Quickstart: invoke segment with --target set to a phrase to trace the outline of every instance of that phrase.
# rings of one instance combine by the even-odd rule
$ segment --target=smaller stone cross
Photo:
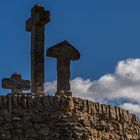
[[[23,80],[20,74],[15,73],[13,74],[12,74],[11,78],[4,78],[2,81],[2,88],[7,89],[11,89],[12,91],[12,93],[22,93],[22,90],[30,90],[30,81],[28,80]]]
[[[53,57],[57,59],[57,91],[56,95],[63,95],[63,94],[68,96],[72,96],[72,93],[70,91],[70,60],[75,61],[73,60],[78,60],[80,58],[80,54],[76,48],[75,48],[70,44],[66,41],[64,41],[52,47],[47,50],[47,54],[45,54],[49,57]]]

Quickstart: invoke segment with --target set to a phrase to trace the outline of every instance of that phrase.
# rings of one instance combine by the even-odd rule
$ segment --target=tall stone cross
[[[70,44],[66,41],[64,41],[48,49],[46,55],[49,57],[53,57],[57,59],[57,91],[56,95],[64,95],[62,94],[69,96],[73,95],[72,94],[70,91],[70,60],[75,61],[73,60],[78,60],[80,58],[80,54],[76,48],[75,48]]]
[[[31,89],[32,93],[39,94],[39,95],[43,95],[44,93],[44,38],[45,24],[47,24],[50,20],[50,12],[44,9],[44,7],[40,4],[38,4],[34,6],[31,11],[31,18],[29,18],[26,22],[26,31],[32,32],[31,33]]]
[[[11,78],[4,78],[2,81],[2,88],[7,89],[11,89],[12,91],[12,93],[22,93],[22,90],[30,90],[30,81],[28,80],[23,80],[20,74],[15,73],[13,74],[12,74]]]

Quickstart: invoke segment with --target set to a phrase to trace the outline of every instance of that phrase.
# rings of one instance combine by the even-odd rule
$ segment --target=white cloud
[[[125,103],[121,105],[120,106],[120,107],[126,110],[128,110],[132,113],[137,114],[139,117],[140,115],[140,105],[139,104]]]
[[[56,81],[51,81],[53,82],[47,82],[45,85],[45,93],[48,95],[55,95],[56,89],[56,85],[57,85]]]
[[[140,114],[139,108],[140,106],[140,59],[129,59],[121,61],[117,64],[115,71],[114,72],[114,73],[105,75],[96,80],[91,81],[90,79],[86,79],[86,80],[80,77],[74,78],[71,82],[71,89],[73,93],[73,96],[84,98],[94,101],[97,101],[103,103],[110,103],[111,101],[115,102],[117,101],[122,108],[130,110],[132,113],[132,111],[137,114]],[[46,84],[46,89],[47,93],[51,94],[51,95],[55,93],[56,89],[56,81],[54,81]],[[121,102],[118,101],[123,99],[125,99],[125,101]],[[127,101],[127,103],[124,102]]]
[[[125,79],[128,80],[133,81],[131,82],[138,81],[140,82],[140,59],[128,59],[125,61],[120,61],[118,64],[117,69],[116,67],[116,72],[120,77]]]

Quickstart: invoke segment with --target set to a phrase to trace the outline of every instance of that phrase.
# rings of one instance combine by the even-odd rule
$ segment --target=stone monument
[[[119,107],[108,105],[106,105],[75,97],[67,96],[35,96],[38,93],[43,94],[44,85],[44,54],[44,26],[48,19],[43,7],[38,5],[33,8],[32,13],[32,17],[27,23],[27,30],[32,32],[32,92],[35,92],[36,94],[14,94],[16,93],[20,93],[24,90],[30,89],[30,81],[22,79],[20,74],[15,73],[9,78],[4,78],[2,81],[2,87],[8,89],[12,89],[13,94],[4,95],[0,95],[0,140],[140,140],[140,120],[134,115],[125,110],[124,110]],[[57,91],[56,95],[71,95],[69,82],[70,78],[70,61],[79,59],[80,55],[78,51],[70,44],[66,40],[46,50],[47,52],[47,56],[57,58]]]
[[[34,6],[31,11],[31,18],[29,18],[26,22],[26,31],[32,32],[31,33],[31,92],[36,94],[43,95],[44,93],[44,58],[44,39],[45,33],[44,35],[45,28],[45,24],[47,24],[50,20],[50,12],[46,10],[45,9],[41,4],[38,4]]]
[[[48,49],[46,55],[49,57],[53,57],[57,59],[57,91],[56,95],[64,95],[62,94],[70,96],[73,94],[70,91],[70,60],[75,61],[73,60],[78,60],[80,58],[80,54],[77,49],[72,46],[71,44],[66,41],[64,41]]]
[[[12,74],[11,78],[6,78],[2,79],[2,88],[6,89],[10,89],[12,90],[12,94],[10,94],[9,98],[10,96],[9,103],[9,110],[11,113],[12,109],[12,104],[11,95],[14,94],[14,95],[17,94],[22,94],[22,90],[30,90],[30,81],[28,80],[23,80],[20,74],[16,73]]]
[[[30,90],[30,81],[28,80],[23,80],[20,74],[15,73],[13,74],[12,74],[11,78],[4,78],[2,81],[2,88],[7,89],[11,89],[12,91],[12,93],[22,93],[22,90]]]

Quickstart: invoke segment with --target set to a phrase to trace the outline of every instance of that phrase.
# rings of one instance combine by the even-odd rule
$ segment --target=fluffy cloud
[[[139,116],[140,116],[140,105],[139,104],[125,103],[119,106],[122,108],[128,110],[132,113],[134,113]]]
[[[118,63],[115,70],[113,74],[107,74],[101,77],[97,80],[84,79],[80,77],[75,78],[71,81],[71,85],[72,91],[74,96],[87,99],[94,101],[98,101],[98,102],[110,104],[117,105],[134,113],[140,115],[139,106],[140,108],[140,59],[128,59],[118,62]],[[54,94],[56,90],[56,80],[52,82],[46,83],[46,90],[47,94]]]

